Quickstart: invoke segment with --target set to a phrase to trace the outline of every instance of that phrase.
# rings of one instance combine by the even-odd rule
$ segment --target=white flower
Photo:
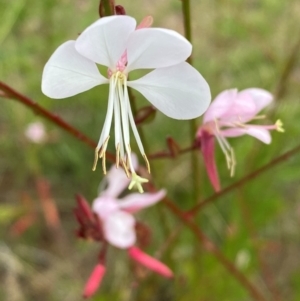
[[[149,173],[150,167],[140,138],[134,120],[129,100],[127,86],[136,89],[158,109],[168,116],[177,119],[191,119],[200,116],[208,107],[211,98],[209,86],[201,75],[185,61],[191,55],[192,45],[183,37],[174,31],[160,28],[144,28],[136,30],[136,21],[128,16],[112,16],[100,19],[87,28],[75,41],[67,41],[56,50],[47,63],[44,69],[42,81],[42,90],[47,96],[58,99],[72,96],[90,89],[98,85],[109,83],[108,108],[103,128],[95,154],[95,160],[93,169],[95,169],[98,158],[103,158],[103,169],[106,174],[105,159],[105,154],[109,138],[109,134],[113,116],[114,114],[115,141],[117,165],[121,162],[127,175],[132,178],[131,186],[137,185],[146,180],[137,176],[131,161],[130,146],[129,123],[131,127],[140,151],[146,162]],[[132,81],[127,80],[129,72],[137,69],[155,69],[139,79]],[[99,73],[96,63],[108,67],[108,79]]]

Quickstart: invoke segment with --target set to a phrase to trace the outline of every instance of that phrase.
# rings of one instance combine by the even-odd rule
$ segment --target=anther
[[[147,168],[148,173],[150,174],[151,170],[150,172],[150,165],[148,160],[146,154],[143,154],[143,157],[145,161]]]
[[[277,131],[279,132],[283,132],[286,130],[283,129],[283,125],[282,121],[278,119],[275,124],[276,128]]]
[[[126,165],[125,161],[122,159],[121,158],[122,166],[125,172],[127,177],[130,178],[130,174]]]
[[[118,142],[116,149],[116,168],[119,168],[120,156],[120,145]]]
[[[97,164],[99,156],[99,150],[98,146],[95,150],[95,156],[93,165],[92,170],[95,171],[96,169]]]

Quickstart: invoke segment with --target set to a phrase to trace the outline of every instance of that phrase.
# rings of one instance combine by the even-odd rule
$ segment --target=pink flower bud
[[[86,283],[84,290],[83,296],[84,298],[88,298],[94,295],[101,283],[106,270],[105,266],[99,263],[95,267]]]
[[[169,278],[173,277],[173,272],[165,265],[161,262],[154,258],[146,254],[136,247],[131,247],[128,251],[130,257],[134,259],[134,260],[143,265],[149,269],[167,278]]]

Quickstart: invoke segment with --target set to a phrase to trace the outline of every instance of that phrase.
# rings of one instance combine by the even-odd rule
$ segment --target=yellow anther
[[[116,148],[116,168],[119,168],[120,156],[120,144],[118,144]]]
[[[283,130],[283,125],[282,121],[278,119],[275,124],[276,128],[278,132],[285,132],[284,128]]]
[[[102,158],[102,167],[104,175],[106,175],[106,154],[104,151]]]
[[[122,159],[121,158],[122,165],[127,177],[130,178],[130,174],[126,165],[125,161]]]
[[[148,160],[145,153],[144,155],[143,153],[143,157],[145,161],[149,175],[151,171],[150,170],[150,165]]]
[[[99,154],[99,158],[102,158],[106,151],[109,138],[111,137],[109,135],[105,140],[101,148],[101,150]]]
[[[95,171],[96,169],[97,164],[99,156],[99,150],[97,147],[95,150],[95,156],[93,165],[92,170]]]

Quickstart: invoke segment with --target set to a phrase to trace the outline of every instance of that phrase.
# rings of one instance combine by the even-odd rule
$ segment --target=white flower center
[[[115,143],[116,151],[116,168],[121,164],[127,176],[132,179],[130,186],[129,184],[130,189],[136,185],[139,191],[143,192],[141,184],[142,183],[148,182],[148,180],[137,176],[131,159],[129,123],[131,127],[140,151],[145,160],[149,174],[150,172],[150,166],[147,158],[136,126],[134,120],[128,95],[127,80],[127,76],[121,71],[117,71],[112,73],[110,78],[109,91],[108,108],[101,135],[97,146],[95,150],[95,159],[93,167],[95,171],[98,159],[98,158],[102,158],[102,165],[104,174],[106,174],[106,158],[105,153],[107,148],[112,120],[114,114]]]

